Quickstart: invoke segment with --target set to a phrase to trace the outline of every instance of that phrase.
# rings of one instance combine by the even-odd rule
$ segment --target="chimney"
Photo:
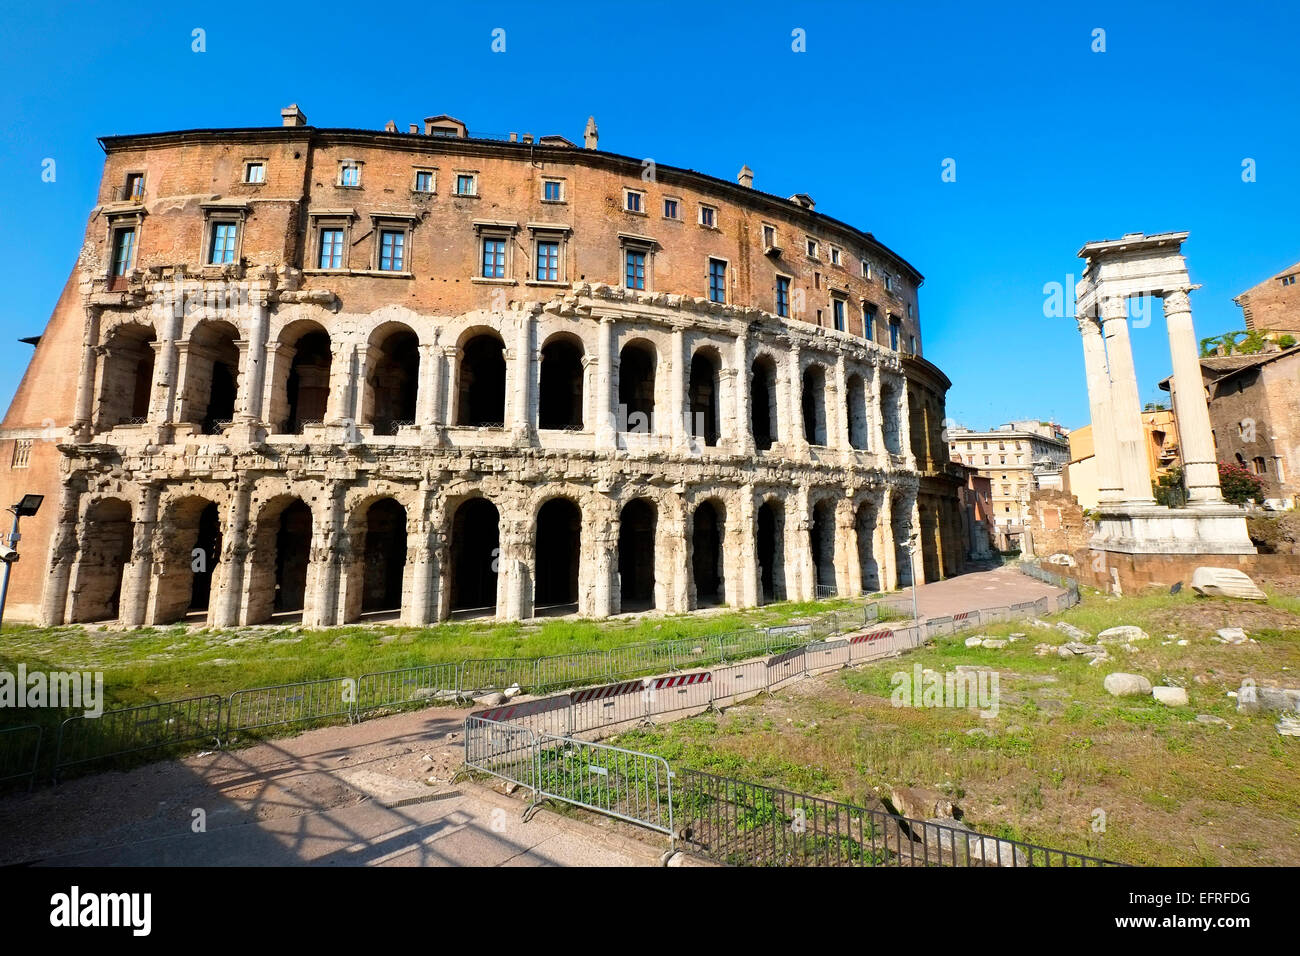
[[[286,108],[281,110],[282,122],[282,126],[287,127],[302,127],[307,125],[307,119],[305,115],[299,108],[297,104],[292,104]]]
[[[408,133],[412,135],[417,135],[419,132],[419,125],[414,123],[408,124]]]
[[[747,165],[743,165],[738,174],[737,179],[738,183],[744,187],[749,188],[753,188],[754,175],[752,170]]]
[[[533,144],[533,135],[530,133],[524,133],[521,138],[521,142],[527,144]]]
[[[593,150],[597,149],[598,139],[598,130],[593,116],[589,116],[584,132],[584,148]]]
[[[509,142],[513,143],[518,142],[518,134],[513,131],[509,133]]]
[[[392,133],[397,133],[397,127],[395,121],[390,119],[385,126],[385,132]]]

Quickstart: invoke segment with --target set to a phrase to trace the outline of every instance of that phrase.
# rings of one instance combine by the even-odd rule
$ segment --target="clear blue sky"
[[[921,294],[924,352],[950,375],[949,416],[976,427],[1034,415],[1077,427],[1088,419],[1080,346],[1072,320],[1043,317],[1043,285],[1078,271],[1082,243],[1135,231],[1187,230],[1195,322],[1201,337],[1243,326],[1232,296],[1300,259],[1300,127],[1297,123],[1300,19],[1296,4],[816,3],[448,3],[8,4],[1,15],[0,110],[6,133],[1,151],[0,258],[11,278],[0,301],[0,404],[7,405],[31,351],[15,338],[40,333],[77,254],[102,167],[97,136],[200,127],[278,125],[280,107],[297,101],[315,126],[374,128],[449,112],[481,132],[561,133],[578,142],[589,113],[599,121],[602,148],[730,178],[747,162],[766,192],[812,194],[821,210],[872,232],[927,276]],[[1158,398],[1156,383],[1170,368],[1159,315],[1133,338],[1144,400]],[[191,52],[193,28],[206,30],[206,53]],[[945,158],[956,159],[957,182],[940,181]],[[506,52],[491,52],[491,31],[505,29]],[[1241,181],[1244,158],[1257,162],[1257,182]],[[807,52],[791,52],[795,28],[806,31]],[[1106,53],[1091,52],[1095,28],[1105,29]],[[56,182],[40,178],[45,158],[56,160]]]

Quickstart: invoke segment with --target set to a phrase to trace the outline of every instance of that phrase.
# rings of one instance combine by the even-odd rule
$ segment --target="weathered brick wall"
[[[1029,502],[1029,516],[1034,552],[1043,557],[1062,552],[1069,554],[1087,546],[1090,533],[1080,505],[1074,496],[1063,491],[1054,489],[1041,489],[1031,492]]]

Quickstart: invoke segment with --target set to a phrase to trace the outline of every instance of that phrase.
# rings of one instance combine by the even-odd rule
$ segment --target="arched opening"
[[[621,430],[636,433],[648,433],[653,431],[653,418],[655,399],[655,382],[656,354],[648,344],[630,343],[621,350],[618,374],[618,390],[620,409],[622,417]]]
[[[786,588],[784,564],[784,509],[778,501],[768,500],[759,508],[756,517],[756,549],[763,603],[786,600]]]
[[[873,593],[881,590],[879,565],[874,553],[874,537],[876,529],[878,511],[870,502],[864,502],[859,507],[855,515],[855,527],[862,593]]]
[[[204,434],[219,434],[224,426],[233,419],[235,412],[240,354],[236,343],[240,334],[234,326],[224,321],[204,321],[197,326],[189,340],[186,361],[186,381],[182,400],[180,420],[200,425]]]
[[[901,444],[900,413],[901,413],[899,388],[888,382],[881,382],[881,413],[882,436],[886,452],[897,455],[902,453]]]
[[[581,544],[581,512],[577,505],[567,497],[551,498],[542,506],[537,515],[534,554],[535,583],[534,604],[535,613],[543,610],[555,613],[568,613],[577,609]]]
[[[869,426],[867,412],[867,400],[865,384],[861,375],[854,373],[847,378],[847,422],[850,447],[861,450],[869,450]]]
[[[751,430],[757,450],[768,450],[777,439],[778,421],[777,383],[775,362],[769,355],[759,355],[752,364],[751,385]]]
[[[835,557],[835,502],[828,500],[821,500],[814,506],[809,535],[810,550],[814,563],[816,594],[818,598],[835,596],[837,592]]]
[[[193,580],[191,586],[190,612],[206,612],[210,606],[214,574],[220,559],[222,544],[219,506],[214,502],[207,502],[199,516],[195,543],[192,553]]]
[[[721,605],[725,600],[723,543],[725,534],[725,516],[716,502],[706,500],[696,508],[692,519],[691,556],[692,581],[695,593],[694,607],[701,608]]]
[[[450,548],[450,611],[461,616],[474,616],[480,614],[494,614],[497,606],[497,572],[499,561],[499,514],[497,508],[485,498],[475,497],[463,502],[456,510],[452,520]]]
[[[820,364],[811,364],[804,370],[802,378],[802,409],[805,440],[811,445],[824,447],[827,442],[825,395],[825,370]]]
[[[347,620],[357,616],[397,611],[401,609],[407,552],[407,510],[393,498],[380,498],[366,507],[363,522],[358,516],[353,534],[361,536],[360,568],[349,568],[349,581],[361,591],[358,595],[349,594]]]
[[[169,533],[162,539],[159,572],[154,578],[152,621],[158,625],[173,622],[207,611],[210,603],[214,572],[219,561],[221,548],[220,513],[218,505],[205,497],[191,496],[172,501],[162,517]]]
[[[931,507],[922,503],[919,508],[919,556],[926,581],[936,581],[942,578],[940,565],[941,549],[939,530],[938,513]]]
[[[652,502],[643,498],[636,498],[623,507],[620,517],[618,552],[621,604],[622,611],[642,611],[655,608],[655,567],[657,512]]]
[[[130,503],[120,499],[106,497],[90,506],[78,538],[79,549],[76,582],[72,603],[71,622],[76,623],[114,620],[119,617],[124,570],[132,555],[134,528]]]
[[[688,403],[691,419],[690,427],[692,436],[703,439],[705,446],[716,446],[720,432],[719,405],[719,385],[721,362],[718,352],[710,347],[698,350],[692,359],[690,369]]]
[[[928,461],[927,454],[927,435],[924,408],[915,390],[909,390],[909,435],[912,454],[917,458],[917,469],[926,470]]]
[[[506,369],[502,339],[490,334],[484,333],[475,336],[465,343],[461,351],[458,381],[458,400],[457,425],[476,427],[502,427],[504,423]]]
[[[367,376],[365,393],[363,399],[363,422],[373,425],[375,436],[390,436],[398,434],[401,429],[415,424],[417,412],[420,360],[418,336],[406,326],[397,325],[379,338],[378,354]]]
[[[332,360],[331,342],[329,334],[317,327],[312,331],[307,331],[296,341],[286,384],[286,430],[293,434],[301,433],[305,425],[322,423],[327,412]]]
[[[156,335],[153,328],[135,323],[128,323],[115,328],[109,336],[103,350],[102,384],[96,423],[96,430],[107,430],[119,425],[144,424],[147,420],[152,392]]]
[[[583,349],[578,341],[567,336],[557,336],[548,341],[541,350],[538,399],[539,403],[538,428],[580,430],[583,426]]]
[[[247,612],[246,619],[249,624],[265,623],[278,614],[292,616],[304,609],[313,532],[313,517],[309,506],[297,497],[283,495],[270,500],[261,507],[250,541],[250,573],[246,591]]]

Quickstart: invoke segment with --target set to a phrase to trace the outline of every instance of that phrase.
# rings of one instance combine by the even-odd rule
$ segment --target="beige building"
[[[1073,430],[1069,434],[1070,459],[1065,469],[1063,490],[1075,496],[1080,506],[1086,509],[1096,509],[1099,499],[1098,478],[1093,426],[1089,424]],[[1150,473],[1158,478],[1178,463],[1178,437],[1174,413],[1168,409],[1150,409],[1140,414],[1147,439],[1147,456]]]
[[[948,472],[939,435],[948,380],[922,357],[917,270],[869,233],[819,212],[805,193],[786,198],[759,191],[747,166],[731,181],[659,163],[648,179],[641,159],[600,150],[593,120],[580,146],[560,136],[479,138],[454,118],[435,115],[405,131],[313,128],[295,105],[276,127],[107,136],[102,181],[75,267],[0,430],[0,500],[45,493],[42,512],[26,522],[8,607],[12,617],[53,624],[114,620],[129,626],[189,620],[220,627],[299,619],[311,627],[390,618],[416,626],[452,617],[669,611],[891,589],[909,582],[908,541],[919,540],[918,580],[960,571],[958,478]]]
[[[1069,446],[1066,429],[1053,423],[1034,420],[1010,422],[988,431],[976,431],[959,427],[949,429],[947,435],[950,456],[989,480],[992,516],[999,546],[1004,549],[1017,547],[1029,513],[1029,495],[1042,484],[1050,486],[1059,482],[1059,474],[1069,460]]]

